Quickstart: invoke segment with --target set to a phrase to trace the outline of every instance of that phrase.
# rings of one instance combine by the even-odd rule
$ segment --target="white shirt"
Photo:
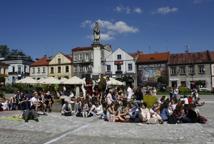
[[[132,89],[131,89],[129,86],[127,90],[128,96],[127,97],[128,101],[130,101],[132,97],[133,93],[134,94]]]
[[[113,101],[113,99],[111,93],[108,93],[106,97],[107,103],[109,106]]]

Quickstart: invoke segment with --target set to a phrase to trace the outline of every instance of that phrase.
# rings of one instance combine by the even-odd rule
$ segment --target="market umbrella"
[[[125,85],[125,83],[117,80],[113,78],[109,78],[109,81],[107,81],[108,86],[109,85],[121,85],[119,86]]]
[[[49,77],[39,80],[39,83],[42,84],[60,84],[61,83],[60,80],[57,79],[53,77]]]
[[[27,84],[37,84],[39,82],[31,77],[27,77],[25,78],[24,78],[20,80],[16,81],[16,83]]]
[[[78,77],[74,76],[69,79],[63,82],[63,84],[76,85],[81,85],[85,83],[86,82]]]

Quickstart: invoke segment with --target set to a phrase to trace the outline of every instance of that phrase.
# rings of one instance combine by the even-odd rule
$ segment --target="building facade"
[[[105,73],[105,68],[104,64],[105,62],[105,58],[112,53],[112,50],[110,46],[109,45],[93,44],[89,47],[81,47],[73,48],[72,51],[73,61],[74,71],[74,75],[75,75],[81,78],[85,77],[89,77],[97,79],[99,75],[100,74]]]
[[[47,78],[48,76],[49,71],[48,67],[49,63],[49,58],[46,56],[45,56],[41,58],[32,63],[30,67],[30,76],[35,79],[38,80],[43,78]]]
[[[64,55],[63,53],[57,53],[54,57],[53,56],[49,62],[48,71],[48,76],[50,77],[54,77],[59,79],[64,78],[70,78],[74,75],[73,74],[72,57],[68,55]]]
[[[116,78],[122,79],[127,78],[127,82],[133,83],[135,78],[136,70],[135,65],[135,61],[134,57],[133,57],[125,51],[123,49],[119,48],[116,50],[108,56],[106,57],[105,64],[105,74]]]
[[[211,81],[212,91],[214,91],[214,51],[213,51],[211,52],[210,52],[211,66]]]
[[[159,79],[166,80],[161,83],[167,85],[168,81],[168,72],[167,65],[169,57],[169,52],[164,52],[162,53],[158,53],[148,54],[140,53],[137,58],[136,64],[137,74],[137,84],[140,86],[152,85],[156,85],[158,83]]]
[[[85,77],[90,77],[92,73],[93,63],[93,48],[91,47],[76,47],[78,48],[74,48],[72,49],[73,61],[73,71],[74,75],[80,77],[80,78]]]
[[[206,52],[199,52],[189,53],[189,52],[177,54],[171,54],[169,60],[168,66],[169,78],[169,85],[170,87],[174,87],[185,86],[191,89],[192,88],[197,88],[201,90],[205,89],[206,90],[210,90],[212,89],[211,82],[211,60],[209,55],[209,51],[204,51]]]
[[[4,78],[5,79],[1,79],[0,82],[0,86],[5,84],[5,80],[7,79],[8,75],[8,66],[10,65],[5,64],[0,62],[0,77]]]
[[[8,70],[8,76],[6,80],[6,84],[14,84],[16,81],[26,77],[27,76],[29,76],[30,72],[30,66],[32,62],[32,60],[27,57],[19,56],[15,57],[11,57],[1,61],[2,62],[9,65]]]

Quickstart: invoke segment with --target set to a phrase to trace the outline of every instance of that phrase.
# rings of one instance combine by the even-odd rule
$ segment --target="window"
[[[58,64],[61,64],[61,58],[58,58]]]
[[[132,64],[128,64],[128,71],[132,71]]]
[[[24,71],[25,73],[27,68],[25,64],[24,69]]]
[[[181,81],[181,86],[186,87],[186,81]]]
[[[80,59],[78,60],[82,60],[83,58],[83,54],[80,54]]]
[[[83,72],[83,67],[81,65],[79,68],[80,73],[81,72]]]
[[[180,75],[185,75],[186,73],[185,66],[180,66]]]
[[[61,67],[58,67],[58,73],[61,73]]]
[[[66,66],[66,73],[70,72],[69,71],[69,66]]]
[[[21,74],[21,65],[18,65],[18,74]]]
[[[107,65],[107,70],[108,72],[111,71],[111,65]]]
[[[89,61],[89,54],[87,52],[85,55],[85,60],[88,61]]]
[[[117,65],[117,71],[121,71],[121,65]]]
[[[121,54],[118,54],[117,57],[118,60],[121,60],[122,59]]]
[[[12,71],[14,74],[15,70],[15,66],[12,67]]]
[[[51,72],[49,73],[53,74],[54,72],[54,67],[51,67]]]
[[[40,74],[40,68],[38,66],[37,73]]]
[[[204,65],[199,65],[199,74],[205,74],[205,69]]]
[[[170,73],[171,71],[171,75],[176,75],[176,67],[171,67],[170,71],[171,69]]]
[[[45,73],[45,67],[43,67],[43,73]]]
[[[189,67],[189,73],[190,75],[194,75],[195,71],[194,72],[194,67],[195,66],[191,65]]]
[[[35,74],[35,68],[33,66],[32,70],[32,74]]]

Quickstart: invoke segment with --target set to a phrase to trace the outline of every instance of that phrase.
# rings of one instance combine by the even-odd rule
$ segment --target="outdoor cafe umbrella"
[[[125,83],[117,80],[113,78],[109,78],[109,81],[107,81],[108,86],[109,85],[121,85],[119,86],[125,85]]]
[[[61,83],[60,80],[57,79],[53,77],[49,77],[39,80],[39,82],[37,83],[42,84],[60,84]]]
[[[37,84],[39,82],[31,77],[27,77],[25,78],[24,78],[20,80],[16,81],[16,83],[27,84]]]
[[[78,77],[74,76],[69,79],[63,82],[62,84],[75,85],[81,85],[85,83],[86,82]]]

